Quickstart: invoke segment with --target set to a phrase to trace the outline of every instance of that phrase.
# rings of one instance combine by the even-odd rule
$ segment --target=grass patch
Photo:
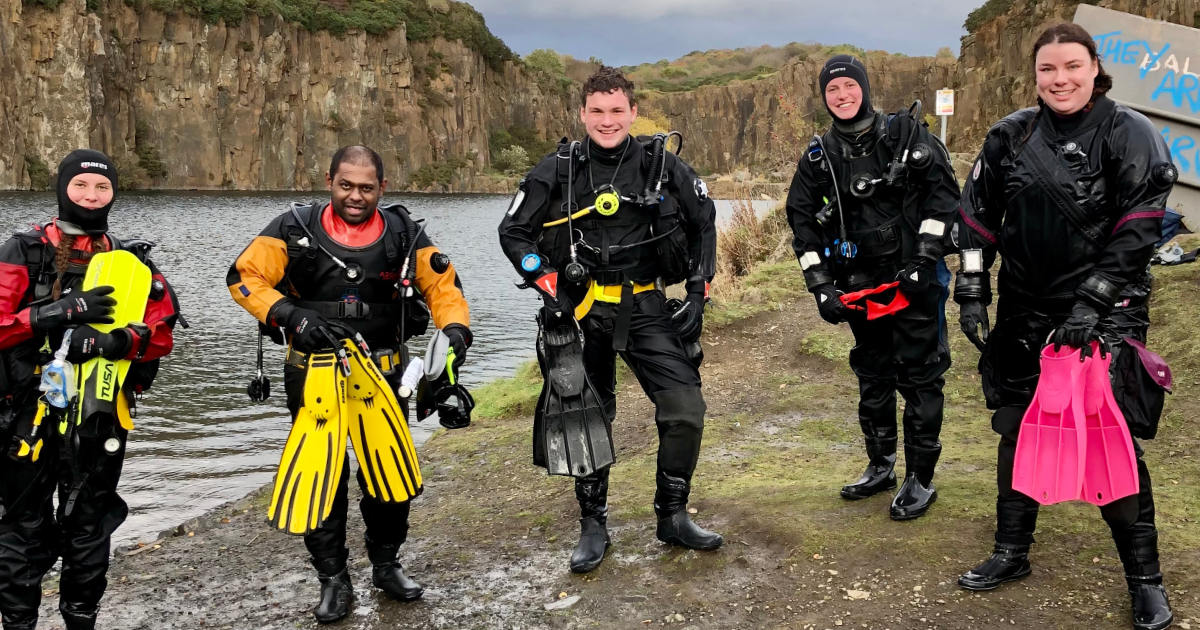
[[[530,417],[534,412],[542,383],[541,375],[536,361],[528,361],[517,368],[513,376],[494,380],[475,390],[474,396],[478,403],[474,413],[481,417],[490,418],[507,418]]]

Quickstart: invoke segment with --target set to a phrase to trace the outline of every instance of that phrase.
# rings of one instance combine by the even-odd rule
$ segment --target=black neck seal
[[[67,155],[59,164],[57,174],[56,189],[60,221],[66,222],[78,227],[89,235],[96,236],[106,233],[108,229],[108,217],[113,201],[100,208],[94,209],[85,208],[71,201],[67,193],[67,187],[72,178],[83,173],[97,173],[109,179],[115,194],[117,187],[117,174],[115,165],[105,154],[89,149],[78,149]]]

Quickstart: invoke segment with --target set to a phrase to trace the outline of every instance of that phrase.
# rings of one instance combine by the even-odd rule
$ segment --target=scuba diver
[[[10,237],[0,248],[0,431],[0,610],[5,630],[34,630],[38,620],[43,575],[62,557],[58,606],[68,630],[95,629],[99,604],[107,585],[111,536],[128,515],[128,506],[116,492],[137,397],[152,385],[160,359],[173,349],[173,328],[179,318],[179,306],[171,287],[147,256],[153,244],[143,240],[120,240],[109,234],[108,217],[113,206],[118,178],[115,164],[101,152],[83,149],[70,152],[59,164],[56,177],[58,216],[50,222]]]
[[[826,108],[834,118],[831,129],[811,142],[800,159],[787,196],[786,213],[794,235],[793,247],[822,318],[832,324],[848,322],[856,340],[848,361],[860,384],[859,418],[869,463],[859,479],[842,487],[841,497],[859,500],[896,487],[895,465],[897,444],[896,391],[906,402],[903,415],[906,476],[890,507],[891,519],[902,520],[920,517],[937,498],[932,479],[941,449],[939,438],[943,417],[943,375],[951,363],[943,333],[945,286],[939,277],[950,277],[942,260],[959,193],[947,152],[921,121],[919,103],[890,117],[873,109],[866,70],[860,59],[838,54],[827,61],[818,77]]]
[[[397,601],[415,601],[424,589],[404,572],[397,555],[408,534],[411,499],[421,492],[422,482],[406,421],[407,404],[395,396],[410,362],[405,341],[425,331],[431,313],[446,348],[442,367],[447,376],[430,385],[426,404],[439,410],[443,425],[456,428],[468,425],[470,408],[459,399],[466,391],[451,382],[472,343],[468,306],[451,260],[434,245],[421,223],[399,204],[377,205],[387,187],[381,157],[369,147],[348,145],[335,152],[325,179],[332,198],[326,203],[296,204],[273,220],[234,261],[226,279],[232,298],[269,330],[284,329],[288,345],[284,369],[286,396],[294,424],[281,460],[270,507],[270,522],[287,533],[302,534],[322,588],[314,615],[319,623],[335,622],[348,614],[353,592],[347,568],[346,528],[349,463],[344,457],[348,432],[359,462],[357,480],[364,493],[359,505],[366,525],[365,544],[375,586]]]
[[[1014,489],[1014,477],[1030,471],[1018,470],[1023,417],[1042,413],[1039,363],[1050,353],[1074,353],[1081,360],[1094,353],[1112,355],[1111,386],[1124,391],[1132,375],[1115,366],[1142,353],[1130,349],[1145,342],[1149,326],[1150,266],[1168,197],[1178,174],[1163,138],[1148,118],[1107,98],[1113,78],[1104,71],[1093,36],[1077,24],[1063,23],[1047,28],[1034,43],[1031,62],[1039,105],[1014,112],[991,127],[963,191],[959,231],[963,263],[955,282],[954,300],[960,304],[960,325],[967,336],[981,351],[979,370],[993,429],[999,434],[995,542],[992,556],[957,579],[963,589],[987,591],[1032,573],[1028,558],[1039,510],[1039,500]],[[1159,407],[1146,419],[1150,428],[1143,431],[1127,416],[1129,432],[1096,450],[1088,443],[1085,457],[1090,461],[1122,455],[1135,471],[1127,496],[1095,502],[1110,528],[1126,577],[1136,629],[1157,630],[1169,626],[1173,617],[1162,582],[1150,476],[1137,439],[1154,437],[1162,402],[1159,389]],[[1001,255],[995,328],[989,332],[990,270],[997,254]],[[1064,451],[1037,454],[1038,458],[1069,461]]]
[[[609,470],[615,460],[610,427],[616,413],[615,362],[618,354],[624,359],[655,406],[659,441],[654,506],[658,540],[692,549],[711,550],[722,545],[722,537],[693,523],[685,509],[699,452],[706,408],[701,391],[699,340],[709,284],[715,269],[715,208],[702,181],[689,166],[665,148],[666,134],[645,143],[629,135],[637,112],[633,84],[617,69],[602,66],[582,85],[580,117],[588,136],[582,141],[564,142],[526,175],[498,229],[501,248],[527,284],[541,295],[537,351],[544,382],[534,421],[533,462],[553,474],[574,476],[582,536],[570,560],[571,571],[583,574],[599,566],[611,542],[606,525]],[[662,286],[683,282],[687,298],[673,302],[665,298]]]

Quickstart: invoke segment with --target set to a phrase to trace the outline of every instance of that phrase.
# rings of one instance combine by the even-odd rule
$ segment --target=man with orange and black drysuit
[[[380,155],[365,146],[348,146],[335,152],[326,179],[331,195],[330,203],[297,204],[276,218],[236,259],[226,279],[234,300],[266,326],[284,328],[289,345],[284,377],[288,406],[294,419],[303,404],[308,354],[332,349],[331,328],[359,332],[369,346],[375,360],[394,390],[408,360],[402,344],[410,337],[424,331],[431,311],[433,321],[449,339],[456,361],[460,365],[473,339],[469,329],[469,309],[453,265],[401,204],[377,206],[387,184]],[[321,598],[314,614],[319,622],[330,623],[347,615],[353,594],[346,567],[348,552],[345,545],[349,462],[343,465],[330,515],[304,538],[321,583]],[[397,601],[412,601],[420,598],[424,589],[406,575],[397,559],[399,547],[407,538],[410,501],[387,502],[368,495],[360,466],[358,480],[365,493],[360,505],[366,527],[366,549],[373,566],[372,583]]]

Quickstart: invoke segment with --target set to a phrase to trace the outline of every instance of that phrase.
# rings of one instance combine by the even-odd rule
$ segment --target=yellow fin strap
[[[582,209],[569,216],[571,221],[590,214],[596,207],[593,205]],[[564,217],[563,218],[543,223],[543,228],[556,226],[567,223],[569,218]]]

